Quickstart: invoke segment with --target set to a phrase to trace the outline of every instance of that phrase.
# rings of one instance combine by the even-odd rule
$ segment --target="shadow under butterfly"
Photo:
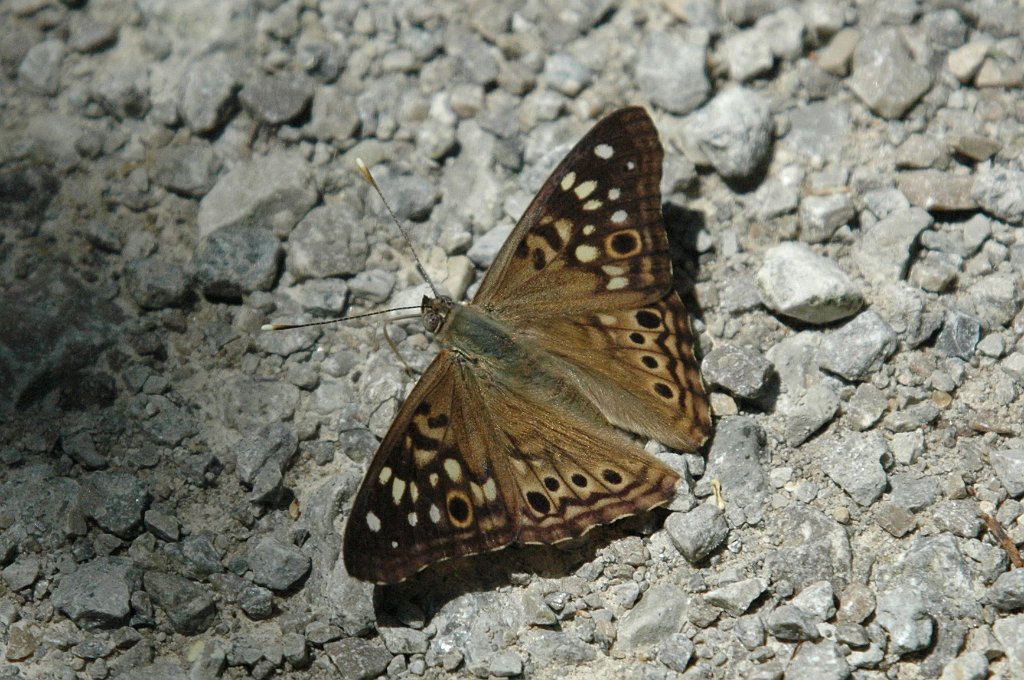
[[[672,268],[660,197],[663,151],[655,126],[644,108],[630,107],[614,112],[597,123],[553,171],[501,249],[470,304],[440,296],[423,298],[421,320],[443,347],[407,398],[372,460],[349,512],[343,542],[344,563],[349,575],[379,584],[397,584],[437,561],[496,550],[514,544],[549,544],[576,538],[597,526],[669,503],[681,477],[621,430],[655,439],[678,450],[695,451],[707,440],[712,428],[706,392],[700,376],[688,312],[672,285]]]

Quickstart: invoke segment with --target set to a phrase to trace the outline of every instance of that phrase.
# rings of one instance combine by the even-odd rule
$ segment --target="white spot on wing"
[[[438,484],[439,480],[439,475],[436,473],[430,473],[429,478],[429,482],[431,486],[436,488]]]
[[[414,527],[417,525],[418,519],[417,513],[414,511],[408,514],[407,519],[410,526]]]
[[[634,170],[636,167],[636,163],[633,161],[628,161],[626,164],[626,169],[630,171]]]
[[[592,193],[597,187],[597,182],[593,180],[588,180],[590,181],[583,182],[576,186],[574,190],[575,193],[580,200],[584,199]]]
[[[414,482],[410,482],[409,487],[410,497],[412,502],[415,503],[418,498],[419,493],[417,484]]]
[[[380,531],[381,527],[381,522],[379,518],[372,512],[367,512],[366,519],[367,525],[371,532],[375,533]]]
[[[613,156],[614,152],[614,148],[607,144],[599,144],[594,148],[594,152],[596,156],[604,160],[608,160]]]
[[[399,478],[394,478],[392,486],[392,495],[395,505],[399,505],[407,485],[405,481]]]
[[[567,191],[571,189],[575,183],[576,179],[575,172],[571,171],[562,178],[560,185],[563,191]]]
[[[444,468],[451,481],[457,483],[461,481],[462,477],[462,472],[460,464],[455,459],[449,458],[444,461]]]
[[[616,223],[620,223],[625,222],[628,216],[626,210],[616,210],[611,217],[612,222]]]
[[[628,279],[622,276],[618,276],[613,278],[608,282],[607,287],[608,290],[618,290],[624,288],[628,285]]]
[[[606,265],[601,268],[607,275],[612,276],[620,276],[626,272],[625,268],[621,266],[615,265]],[[610,323],[605,325],[611,325]]]
[[[595,226],[591,224],[588,224],[583,227],[582,233],[587,236],[592,235],[596,230]]]
[[[583,204],[583,210],[587,211],[591,211],[599,209],[603,204],[603,202],[597,199],[592,199]]]
[[[390,479],[392,475],[392,469],[389,467],[383,467],[379,474],[379,481],[382,485],[387,483]]]
[[[399,544],[398,543],[397,541],[392,541],[391,545],[392,549],[397,549]]]
[[[618,200],[621,196],[621,190],[618,188],[611,188],[608,193],[608,198],[611,200]]]
[[[599,253],[597,248],[592,245],[584,244],[579,246],[575,250],[575,256],[580,262],[587,263],[596,259]]]
[[[429,509],[429,517],[434,524],[438,524],[440,520],[441,516],[439,508],[434,504],[432,504]]]
[[[483,487],[484,497],[490,502],[494,502],[497,497],[497,491],[496,484],[493,478],[489,478]]]

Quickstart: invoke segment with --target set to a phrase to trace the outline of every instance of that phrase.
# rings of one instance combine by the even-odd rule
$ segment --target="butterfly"
[[[370,464],[348,514],[343,543],[344,564],[349,575],[379,584],[395,584],[438,561],[518,544],[553,543],[580,536],[592,528],[670,502],[680,477],[618,428],[649,437],[675,448],[693,452],[705,442],[711,430],[708,402],[693,349],[694,340],[687,311],[674,289],[660,194],[663,152],[654,123],[644,109],[632,106],[609,114],[586,134],[550,175],[500,250],[471,303],[424,296],[421,320],[443,347],[406,399]]]

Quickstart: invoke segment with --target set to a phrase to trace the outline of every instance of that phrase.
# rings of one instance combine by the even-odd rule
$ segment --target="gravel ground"
[[[1024,316],[1021,312],[1024,263],[1024,9],[1014,0],[806,0],[629,0],[378,2],[366,0],[10,0],[0,3],[0,599],[1,678],[481,677],[578,678],[1024,678],[1024,577],[1014,545],[1024,542]],[[412,382],[383,342],[375,319],[284,333],[259,333],[266,321],[299,321],[418,302],[423,290],[408,249],[353,166],[357,155],[372,166],[432,276],[459,297],[468,295],[549,170],[599,116],[629,102],[650,108],[666,147],[664,206],[680,279],[689,280],[716,420],[715,438],[703,456],[649,448],[684,474],[688,485],[669,509],[618,523],[565,546],[509,550],[441,565],[397,587],[375,588],[347,577],[339,559],[341,527],[361,474]],[[437,350],[417,321],[393,328],[403,356],[421,369]]]

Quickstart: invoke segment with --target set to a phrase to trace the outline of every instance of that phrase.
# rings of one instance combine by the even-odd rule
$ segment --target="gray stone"
[[[869,506],[879,498],[887,486],[887,477],[880,461],[889,456],[888,446],[880,432],[874,431],[866,433],[842,433],[820,441],[822,465],[827,475],[861,506]]]
[[[752,418],[744,417],[725,417],[718,422],[715,436],[708,458],[707,468],[702,479],[702,484],[710,484],[704,480],[718,479],[727,502],[725,512],[731,525],[739,526],[745,523],[758,524],[763,517],[770,489],[763,463],[765,434]]]
[[[106,468],[107,460],[97,449],[93,438],[89,432],[83,431],[62,436],[61,443],[62,450],[86,470],[96,470]]]
[[[677,33],[651,32],[644,36],[640,47],[635,70],[637,82],[646,99],[652,104],[675,114],[686,114],[701,105],[708,96],[711,87],[705,71],[706,46],[689,43]]]
[[[55,39],[48,39],[33,45],[27,52],[18,67],[18,76],[21,83],[28,91],[38,94],[51,96],[56,95],[60,87],[61,66],[65,53],[64,43]]]
[[[780,544],[765,556],[765,566],[772,582],[784,579],[799,589],[822,580],[829,580],[838,588],[844,587],[851,577],[852,557],[849,539],[844,527],[819,511],[800,505],[794,505],[773,519],[772,533],[782,538]]]
[[[172,515],[159,508],[153,507],[146,511],[144,517],[144,522],[147,530],[155,536],[163,540],[173,542],[178,541],[180,534],[180,526],[178,520]]]
[[[264,538],[249,555],[249,565],[253,572],[253,580],[258,584],[266,586],[275,591],[284,592],[292,590],[309,574],[311,566],[310,558],[293,545],[283,543],[273,538]]]
[[[523,662],[520,654],[512,650],[506,650],[495,654],[491,659],[487,670],[490,675],[496,677],[515,677],[523,674]]]
[[[915,513],[920,511],[936,502],[941,495],[941,489],[938,480],[930,476],[917,476],[912,473],[898,472],[890,477],[890,482],[892,489],[889,496],[889,500]]]
[[[138,590],[142,581],[142,571],[136,563],[126,557],[101,557],[79,567],[72,573],[62,577],[51,598],[54,607],[63,612],[82,628],[123,625],[131,611],[130,599],[133,591]]]
[[[140,119],[145,117],[151,107],[149,67],[144,63],[111,61],[104,64],[94,78],[91,96],[108,114],[118,120],[131,118]]]
[[[851,668],[841,648],[836,642],[827,639],[811,644],[801,644],[786,669],[785,676],[788,680],[845,680],[851,677]]]
[[[509,224],[497,226],[489,231],[475,241],[466,254],[477,267],[485,268],[490,266],[501,247],[510,235],[514,225]]]
[[[391,626],[379,626],[378,631],[387,649],[393,654],[421,654],[426,652],[428,647],[428,637],[423,631],[410,628]]]
[[[920,594],[907,589],[887,591],[878,598],[876,613],[876,620],[887,631],[890,641],[890,649],[894,654],[902,655],[924,649],[931,643],[934,632],[934,622],[926,609]]]
[[[830,421],[838,411],[841,403],[840,396],[826,384],[820,383],[810,387],[800,397],[797,402],[785,410],[785,425],[784,434],[787,444],[794,447],[799,446]]]
[[[133,538],[141,527],[144,509],[149,505],[150,497],[146,484],[134,476],[124,473],[100,471],[91,473],[85,480],[83,487],[82,506],[86,514],[102,528],[113,533],[122,538]]]
[[[820,622],[828,621],[835,615],[836,611],[834,603],[834,590],[830,581],[820,581],[805,587],[791,600],[791,604]]]
[[[919,208],[910,208],[891,215],[876,223],[862,235],[853,252],[855,262],[864,276],[874,282],[879,284],[897,281],[905,277],[912,254],[913,246],[921,232],[930,227],[934,221],[928,213]]]
[[[101,20],[87,13],[77,13],[71,17],[71,29],[67,47],[72,51],[83,53],[91,53],[101,51],[117,42],[119,27],[114,24]]]
[[[902,506],[889,502],[881,502],[876,507],[874,517],[879,526],[894,537],[899,538],[916,529],[917,523],[915,516],[907,509]]]
[[[750,176],[760,168],[770,154],[772,147],[774,125],[768,105],[759,94],[745,88],[735,87],[720,93],[706,105],[686,119],[685,125],[686,143],[720,174],[727,179],[742,179]]]
[[[125,272],[128,292],[141,308],[153,310],[179,306],[184,303],[189,291],[189,278],[182,267],[175,263],[157,256],[129,262]]]
[[[441,196],[437,184],[417,175],[403,174],[377,173],[374,176],[391,206],[396,218],[403,223],[410,221],[423,221],[428,219],[434,206]],[[376,216],[378,224],[391,220],[380,200],[371,200],[368,205],[369,210]]]
[[[324,645],[323,650],[330,662],[334,665],[339,677],[354,680],[370,680],[379,676],[387,669],[393,655],[385,649],[381,643],[360,638],[346,638],[341,640],[330,642]]]
[[[354,138],[360,123],[358,111],[350,95],[338,86],[321,86],[315,88],[310,117],[310,121],[305,129],[316,138],[335,144],[343,144]]]
[[[238,93],[238,98],[244,108],[248,110],[256,119],[272,125],[278,125],[291,122],[303,115],[308,109],[313,96],[313,82],[302,74],[283,73],[279,74],[266,74],[257,72],[247,80]]]
[[[298,440],[291,428],[282,423],[270,423],[244,437],[238,444],[236,460],[236,473],[240,481],[250,487],[263,467],[271,466],[279,472],[286,470],[298,449]]]
[[[0,416],[6,416],[16,405],[23,408],[74,381],[77,371],[94,364],[102,351],[119,336],[116,328],[123,318],[123,312],[61,268],[44,265],[35,268],[26,278],[11,280],[0,298],[0,317],[19,320],[17,324],[0,324]]]
[[[183,120],[190,129],[199,134],[211,133],[225,124],[235,108],[235,95],[239,87],[239,66],[233,59],[222,53],[205,54],[187,67],[181,82],[181,96],[177,106]]]
[[[270,590],[259,586],[247,586],[238,593],[238,603],[244,613],[252,620],[263,620],[271,617],[274,611],[273,600],[273,596]]]
[[[861,38],[861,33],[854,28],[844,28],[834,35],[824,47],[817,52],[817,63],[820,68],[830,74],[841,77],[845,77],[849,70],[852,57],[857,44]]]
[[[860,583],[852,583],[840,593],[840,607],[837,613],[838,622],[862,623],[874,612],[876,603],[874,594],[868,586]]]
[[[1024,172],[1001,166],[986,167],[979,168],[975,175],[974,184],[971,190],[971,196],[982,208],[987,213],[1003,221],[1018,225],[1024,223]]]
[[[927,92],[931,85],[931,76],[927,69],[915,63],[908,52],[901,35],[896,29],[888,28],[867,33],[859,42],[854,52],[852,73],[849,81],[852,91],[875,113],[885,118],[899,118]]]
[[[524,649],[528,649],[534,663],[541,667],[567,666],[577,666],[593,661],[597,656],[597,652],[594,647],[583,642],[577,635],[558,630],[531,629],[525,634],[520,636],[519,640]],[[472,668],[467,662],[467,666],[472,672]],[[656,640],[664,636],[655,636]],[[619,641],[623,640],[620,633]],[[485,670],[486,666],[480,669]]]
[[[753,348],[730,345],[723,345],[714,349],[705,356],[701,366],[704,379],[711,385],[720,387],[742,399],[755,400],[763,396],[768,387],[773,371],[772,364]]]
[[[205,195],[214,185],[215,173],[217,166],[212,147],[207,144],[194,142],[186,144],[166,146],[157,152],[152,171],[152,180],[169,191],[188,197],[199,198]]]
[[[1008,677],[1024,675],[1024,615],[1017,615],[999,619],[993,624],[992,629],[995,638],[1001,645],[1006,654]]]
[[[766,632],[763,620],[759,614],[752,614],[738,617],[735,622],[733,632],[736,637],[745,648],[749,650],[753,650],[761,646],[765,643]]]
[[[828,241],[839,228],[849,223],[857,215],[849,194],[838,192],[833,194],[807,196],[800,201],[799,214],[801,228],[800,235],[801,240],[806,242],[817,243]]]
[[[184,635],[193,635],[206,631],[212,624],[218,611],[214,599],[206,588],[180,576],[156,571],[149,571],[144,576],[143,583],[146,591],[152,598],[154,603],[162,608],[177,633]]]
[[[951,661],[944,668],[939,680],[984,680],[989,677],[989,664],[988,659],[983,653],[975,651],[966,651],[962,655]]]
[[[950,154],[946,144],[933,136],[925,134],[912,134],[897,148],[896,162],[897,168],[944,170],[949,166]]]
[[[824,324],[855,314],[863,305],[864,300],[860,291],[848,276],[832,261],[815,253],[806,245],[799,243],[784,243],[770,249],[765,253],[764,262],[757,274],[757,286],[763,302],[772,311],[812,324]]]
[[[749,80],[769,72],[774,64],[774,57],[768,37],[763,31],[755,29],[750,29],[737,32],[726,38],[722,45],[723,56],[728,68],[730,80],[741,82]]]
[[[1024,609],[1024,570],[1018,569],[1001,574],[987,592],[985,597],[986,601],[1002,611],[1016,611]]]
[[[722,512],[713,503],[705,503],[688,512],[671,514],[665,521],[665,528],[672,542],[684,557],[692,563],[697,563],[709,555],[724,542],[728,534],[728,525]]]
[[[850,381],[864,380],[880,369],[882,365],[897,349],[897,335],[876,312],[869,310],[860,314],[841,328],[828,334],[820,347],[818,357],[821,367]]]
[[[287,235],[318,200],[318,192],[311,168],[306,160],[297,154],[286,152],[274,152],[269,155],[241,163],[222,176],[201,201],[197,219],[200,239],[228,226],[247,226],[267,229],[280,236]]]
[[[285,293],[299,305],[304,313],[320,317],[335,318],[341,316],[346,306],[348,295],[348,286],[343,279],[312,279],[286,289]],[[316,387],[315,374],[313,374],[314,381],[309,383],[308,387]]]
[[[635,607],[622,616],[618,624],[618,644],[627,649],[655,645],[680,632],[686,619],[688,596],[681,588],[671,584],[655,584],[650,587]]]
[[[659,644],[656,654],[656,659],[670,669],[679,673],[683,673],[693,657],[695,650],[694,644],[684,633],[678,633],[670,636]]]
[[[32,585],[36,580],[40,571],[40,561],[37,557],[30,555],[24,555],[12,563],[6,566],[0,573],[0,577],[12,592],[17,592]]]
[[[920,288],[901,281],[882,285],[878,290],[878,294],[874,300],[872,307],[900,337],[901,341],[908,347],[916,347],[930,338],[940,328],[942,321],[942,314],[937,311],[929,310],[924,294]]]
[[[977,200],[971,196],[974,179],[970,176],[953,174],[939,170],[923,169],[898,173],[897,182],[899,189],[915,207],[932,212],[966,211],[977,209]]]
[[[847,420],[854,431],[863,431],[868,429],[877,422],[888,408],[888,400],[884,392],[869,383],[861,383],[848,403],[846,409]]]
[[[548,56],[544,65],[543,76],[553,89],[569,97],[574,97],[585,87],[590,83],[592,76],[590,70],[571,55],[559,52]]]
[[[767,580],[760,578],[751,578],[725,585],[707,592],[703,597],[706,602],[723,610],[731,616],[738,617],[745,613],[753,603],[764,593],[768,586]]]
[[[1024,495],[1024,448],[1012,448],[992,452],[990,456],[990,463],[1003,487],[1012,498],[1019,498]]]
[[[221,676],[226,666],[227,652],[225,642],[217,639],[208,639],[197,643],[196,648],[193,648],[195,657],[187,677],[191,680],[210,680]],[[165,677],[160,675],[143,677]]]
[[[805,21],[800,12],[792,7],[782,7],[778,11],[759,17],[755,25],[758,30],[764,33],[766,39],[776,57],[788,60],[794,60],[802,55],[804,46]]]
[[[922,674],[938,675],[945,663],[956,657],[962,648],[966,631],[962,622],[983,616],[976,581],[987,569],[997,573],[1005,570],[1005,555],[997,548],[988,549],[979,542],[958,540],[948,533],[915,538],[908,550],[876,565],[874,572],[878,595],[876,619],[888,632],[891,652],[901,655],[925,648],[929,649],[928,658],[920,661]],[[972,555],[969,561],[961,551],[961,546]]]
[[[868,646],[872,642],[865,627],[858,624],[850,623],[838,623],[835,627],[837,641],[854,648],[863,648]]]
[[[947,313],[943,322],[942,329],[936,339],[935,346],[937,350],[950,357],[956,357],[967,360],[974,356],[976,347],[981,337],[982,329],[981,323],[977,318],[954,309],[950,309]]]
[[[785,641],[801,641],[816,640],[820,638],[815,620],[808,614],[797,607],[789,604],[784,604],[772,611],[767,620],[767,628],[769,633],[777,639]]]
[[[196,272],[196,279],[204,294],[212,298],[233,299],[258,290],[270,290],[277,278],[281,259],[281,244],[269,230],[240,224],[216,230],[201,240],[195,255],[194,265]]]

